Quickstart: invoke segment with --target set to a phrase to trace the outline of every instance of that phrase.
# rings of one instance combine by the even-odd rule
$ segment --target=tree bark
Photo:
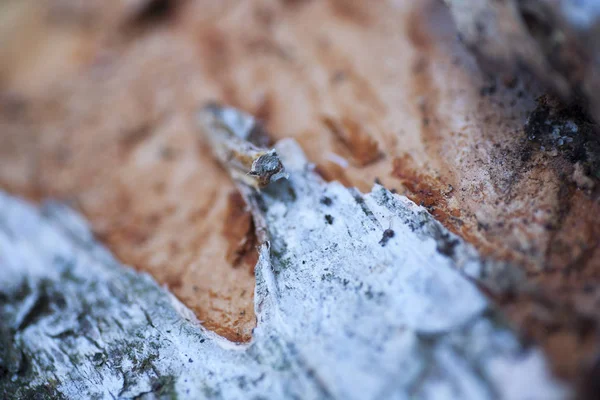
[[[269,241],[261,245],[256,272],[255,308],[258,321],[250,344],[234,344],[202,328],[191,312],[150,277],[122,265],[94,239],[83,219],[65,206],[49,202],[39,209],[5,194],[0,197],[0,225],[2,344],[0,387],[5,398],[53,397],[58,398],[337,398],[342,399],[421,398],[425,399],[564,398],[569,391],[549,374],[544,357],[538,349],[524,344],[475,285],[486,267],[473,248],[441,226],[420,206],[377,185],[365,195],[336,183],[325,183],[308,164],[297,144],[287,139],[276,146],[290,177],[257,194],[266,228]]]
[[[6,1],[0,3],[0,148],[1,225],[0,288],[2,302],[0,383],[4,396],[131,397],[146,392],[184,397],[242,397],[246,387],[258,396],[354,397],[359,396],[513,398],[547,387],[549,398],[588,391],[597,398],[600,342],[600,128],[597,123],[597,8],[594,1],[442,1],[114,0]],[[276,148],[291,176],[260,191],[271,179],[284,177],[265,142],[249,153],[238,143],[215,157],[215,143],[198,132],[196,109],[212,100],[256,115],[276,140],[294,138],[315,166],[308,168],[299,150],[286,140]],[[66,204],[82,217],[54,203],[38,206],[49,198]],[[232,172],[231,150],[251,157],[238,159]],[[26,207],[19,196],[40,204]]]

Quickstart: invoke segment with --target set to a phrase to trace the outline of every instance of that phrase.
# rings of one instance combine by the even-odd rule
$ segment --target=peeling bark
[[[564,399],[569,391],[548,374],[546,363],[540,351],[521,342],[471,281],[481,278],[486,267],[472,247],[444,229],[425,209],[377,185],[365,195],[336,183],[323,183],[293,140],[283,140],[277,147],[290,178],[276,182],[261,192],[254,191],[264,220],[269,241],[260,246],[256,275],[255,306],[258,322],[250,344],[234,344],[202,328],[189,310],[146,275],[121,265],[94,239],[82,218],[60,204],[47,203],[39,210],[3,193],[0,198],[0,300],[2,316],[0,386],[3,397],[26,398],[33,395],[69,398],[316,398],[526,399],[531,398]]]

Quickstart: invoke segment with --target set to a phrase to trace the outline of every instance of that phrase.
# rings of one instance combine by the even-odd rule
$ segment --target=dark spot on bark
[[[550,152],[555,151],[572,164],[580,162],[586,175],[596,179],[600,178],[600,130],[597,124],[588,116],[583,108],[578,103],[574,103],[565,105],[550,96],[542,96],[538,101],[538,106],[529,116],[524,128],[529,145],[529,152],[537,151]],[[560,172],[564,171],[564,166],[558,163],[554,163]],[[525,158],[529,159],[529,155],[525,154]]]
[[[325,219],[327,223],[327,224],[332,225],[334,220],[334,219],[331,215],[327,214],[326,216],[325,214]]]
[[[449,233],[443,231],[437,239],[437,251],[440,253],[449,257],[453,257],[455,253],[455,249],[459,242],[457,238],[451,238]]]
[[[104,359],[104,357],[103,353],[97,352],[97,354],[96,352],[92,358],[92,361],[98,366],[102,364]]]
[[[321,197],[320,203],[327,206],[331,206],[333,202],[332,203],[332,199],[326,196],[325,195],[322,199]]]
[[[385,246],[389,240],[395,236],[395,232],[391,229],[386,229],[383,233],[382,238],[379,242],[379,243],[382,247],[386,247]]]
[[[495,79],[492,78],[487,85],[483,86],[480,90],[480,95],[483,96],[493,95],[497,90],[497,85]]]
[[[133,19],[132,24],[146,26],[162,22],[172,17],[177,6],[178,0],[149,0],[138,10]]]

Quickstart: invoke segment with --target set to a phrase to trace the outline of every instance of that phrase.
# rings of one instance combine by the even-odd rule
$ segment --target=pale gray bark
[[[121,265],[93,238],[84,220],[64,206],[50,202],[38,209],[6,194],[0,194],[0,308],[1,312],[0,393],[7,398],[51,397],[78,398],[197,398],[408,399],[556,399],[568,396],[568,390],[549,375],[544,357],[537,349],[523,345],[470,279],[482,279],[487,269],[474,250],[437,223],[422,207],[377,185],[366,196],[336,183],[325,183],[315,174],[294,141],[282,141],[277,147],[290,179],[276,182],[256,197],[270,242],[262,245],[256,275],[255,306],[258,322],[250,345],[233,344],[203,329],[192,313],[148,276]]]

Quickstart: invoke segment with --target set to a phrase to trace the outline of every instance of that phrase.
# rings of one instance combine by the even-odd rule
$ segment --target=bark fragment
[[[8,322],[1,338],[17,356],[1,358],[0,388],[4,396],[15,397],[44,393],[70,398],[93,397],[177,396],[184,398],[246,398],[256,396],[279,398],[410,398],[519,399],[540,395],[546,399],[566,398],[566,388],[549,376],[543,355],[520,341],[479,291],[460,271],[480,278],[481,262],[471,247],[449,233],[421,207],[376,185],[369,195],[321,180],[293,141],[281,141],[276,147],[289,173],[289,180],[279,180],[260,192],[253,189],[262,206],[253,213],[264,220],[269,242],[260,246],[255,303],[258,322],[250,345],[236,345],[201,328],[189,310],[150,278],[120,265],[107,250],[97,243],[81,218],[63,206],[49,203],[40,210],[4,194],[0,195],[0,262],[4,272],[0,277],[2,320]],[[49,309],[29,316],[41,296],[48,296]],[[439,245],[449,239],[455,242],[451,258]],[[395,227],[385,246],[379,244],[388,225]],[[322,215],[332,215],[336,221],[329,225]]]

